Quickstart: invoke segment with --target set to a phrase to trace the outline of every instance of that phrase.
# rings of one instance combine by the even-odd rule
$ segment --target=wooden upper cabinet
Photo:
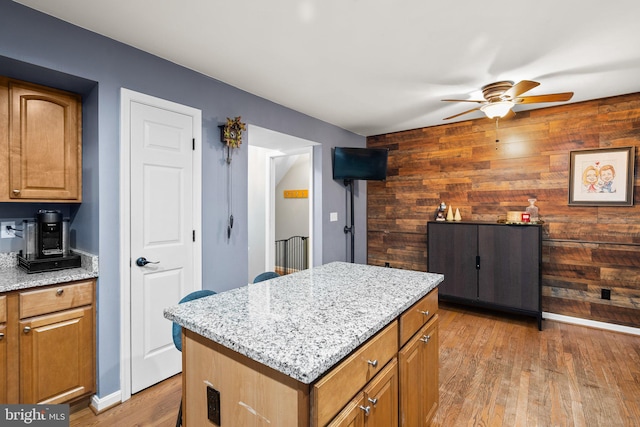
[[[8,84],[8,148],[9,167],[7,195],[1,193],[0,200],[17,201],[59,201],[80,202],[82,197],[81,99],[78,95],[27,83],[9,80]]]

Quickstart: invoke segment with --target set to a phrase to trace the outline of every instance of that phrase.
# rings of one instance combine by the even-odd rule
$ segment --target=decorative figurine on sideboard
[[[446,221],[445,214],[447,207],[445,202],[441,202],[439,206],[436,211],[435,218],[436,221]]]
[[[452,221],[454,220],[454,216],[453,214],[451,204],[448,209],[448,211],[446,219],[448,221]]]
[[[460,221],[462,220],[461,215],[459,209],[460,208],[456,208],[455,216],[454,217],[454,221]]]

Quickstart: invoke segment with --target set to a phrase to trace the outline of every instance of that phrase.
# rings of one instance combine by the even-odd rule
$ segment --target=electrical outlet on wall
[[[16,237],[14,227],[15,229],[15,221],[4,221],[0,223],[1,228],[0,233],[0,238],[14,238]]]

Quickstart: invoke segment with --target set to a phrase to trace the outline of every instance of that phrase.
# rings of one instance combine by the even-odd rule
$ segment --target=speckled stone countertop
[[[29,274],[17,266],[17,253],[0,253],[0,293],[61,283],[98,277],[98,257],[94,255],[75,249],[71,251],[81,256],[81,267],[47,272],[33,273]]]
[[[306,384],[311,383],[442,282],[443,275],[339,262],[334,262],[322,266],[235,289],[165,309],[163,316],[192,331]]]

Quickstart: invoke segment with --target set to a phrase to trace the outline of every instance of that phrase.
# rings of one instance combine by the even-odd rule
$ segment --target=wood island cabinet
[[[445,278],[439,287],[441,299],[461,303],[503,310],[536,317],[541,329],[541,242],[542,234],[540,225],[514,225],[478,223],[429,222],[427,229],[428,251],[428,271],[443,274]]]
[[[7,379],[7,393],[2,402],[11,403],[40,404],[52,404],[67,403],[95,393],[95,280],[92,279],[8,293],[4,297],[10,302],[7,323],[7,342],[16,350],[11,352],[6,364],[9,375]]]
[[[79,95],[20,81],[0,77],[0,201],[54,201],[81,202],[82,198],[82,117],[81,99]]]
[[[207,412],[207,387],[213,384],[220,393],[221,427],[257,425],[255,413],[272,424],[303,427],[421,427],[430,423],[438,406],[439,393],[438,306],[438,288],[434,289],[311,384],[304,384],[203,337],[183,327],[183,422],[185,426],[203,425],[200,421]]]

